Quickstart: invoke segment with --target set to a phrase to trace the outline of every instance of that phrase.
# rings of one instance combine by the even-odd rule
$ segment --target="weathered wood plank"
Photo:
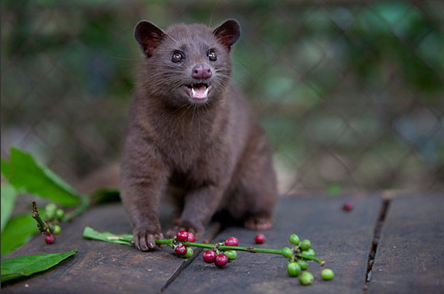
[[[428,195],[426,196],[398,196],[392,200],[387,215],[378,247],[368,293],[444,293],[444,195]]]
[[[184,290],[199,293],[279,293],[284,291],[291,293],[303,287],[304,293],[358,293],[363,290],[367,265],[367,260],[373,231],[378,215],[381,202],[381,197],[360,198],[354,199],[355,209],[350,212],[342,212],[341,207],[346,198],[328,196],[321,198],[317,197],[300,199],[296,198],[282,199],[278,205],[274,228],[266,233],[267,241],[257,247],[280,248],[290,245],[288,238],[290,234],[295,233],[302,238],[310,239],[318,256],[326,258],[327,266],[335,271],[335,278],[331,281],[323,281],[320,277],[321,268],[314,262],[310,263],[309,270],[315,275],[315,283],[309,287],[301,286],[296,278],[289,277],[286,271],[286,259],[282,256],[266,254],[239,253],[237,260],[221,269],[204,263],[200,256],[164,291],[168,293],[178,293]],[[254,236],[258,233],[240,228],[229,228],[216,237],[214,241],[221,241],[230,236],[236,236],[242,246],[254,246]]]
[[[45,244],[42,236],[38,236],[29,243],[15,251],[10,257],[25,255],[62,252],[78,248],[77,254],[48,271],[2,285],[2,292],[9,293],[124,293],[140,292],[145,293],[158,292],[184,261],[177,257],[167,248],[148,253],[139,252],[135,248],[128,246],[83,239],[82,234],[85,226],[90,226],[99,231],[110,231],[117,234],[132,233],[121,203],[93,208],[69,224],[65,224],[55,243],[51,245]]]

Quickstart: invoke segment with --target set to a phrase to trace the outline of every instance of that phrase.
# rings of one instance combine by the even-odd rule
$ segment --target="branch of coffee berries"
[[[61,232],[61,228],[59,224],[64,220],[65,213],[63,209],[58,208],[54,203],[50,203],[45,206],[45,216],[44,214],[45,220],[40,216],[35,200],[32,203],[32,216],[36,221],[39,229],[41,233],[45,235],[45,241],[47,244],[51,244],[55,242],[56,238],[55,236]]]
[[[244,251],[252,253],[263,253],[283,255],[284,257],[288,258],[287,269],[288,274],[293,277],[299,276],[299,280],[301,284],[306,285],[312,284],[314,280],[313,275],[307,271],[308,265],[307,260],[315,261],[321,266],[325,265],[325,260],[315,257],[315,252],[311,247],[311,241],[306,239],[301,241],[296,234],[292,234],[288,239],[293,246],[291,248],[287,247],[280,249],[273,249],[250,247],[243,247],[239,246],[238,238],[232,237],[227,238],[224,242],[214,244],[196,243],[195,238],[193,234],[185,231],[179,231],[174,238],[168,239],[156,240],[156,244],[161,245],[166,245],[172,247],[177,254],[186,258],[190,257],[194,254],[191,246],[206,249],[202,255],[204,262],[209,263],[213,263],[218,267],[222,267],[231,262],[237,258],[237,251]],[[330,269],[324,269],[321,274],[323,280],[331,280],[334,276],[334,272]],[[263,243],[265,237],[261,234],[256,236],[256,243]]]
[[[298,236],[294,234],[290,236],[289,240],[292,245],[291,248],[287,247],[280,249],[272,249],[252,247],[243,247],[239,246],[238,238],[232,237],[228,238],[223,242],[214,244],[200,243],[195,242],[195,237],[192,233],[184,231],[179,231],[176,236],[170,239],[157,239],[155,244],[169,246],[180,256],[187,259],[193,255],[193,249],[190,247],[196,247],[206,249],[202,254],[202,258],[207,263],[213,263],[220,268],[237,258],[237,251],[243,251],[251,253],[264,253],[281,255],[288,259],[287,266],[287,271],[290,276],[294,277],[299,276],[300,283],[304,285],[308,285],[312,283],[314,279],[312,274],[306,270],[309,265],[307,261],[315,261],[321,266],[325,265],[324,259],[317,258],[309,240],[300,241]],[[83,238],[134,246],[133,237],[131,234],[117,235],[107,232],[98,232],[89,227],[85,227],[83,234]],[[321,274],[323,280],[331,280],[334,276],[333,270],[328,269],[324,269]],[[262,234],[258,234],[255,239],[256,244],[264,243],[266,237]]]
[[[92,206],[104,202],[111,201],[116,198],[118,194],[115,190],[103,189],[99,189],[88,195],[80,198],[80,202],[75,209],[65,214],[64,210],[60,208],[54,203],[48,203],[45,207],[44,220],[39,214],[35,200],[32,203],[33,207],[32,214],[33,218],[37,221],[37,226],[41,233],[45,235],[45,242],[49,244],[54,243],[56,239],[55,235],[59,234],[61,230],[60,224],[70,221],[84,212]]]
[[[310,248],[311,244],[309,240],[304,240],[303,245],[298,244],[292,249],[285,247],[282,249],[271,249],[251,247],[244,247],[238,246],[239,243],[236,237],[231,237],[222,242],[215,244],[198,243],[194,242],[195,238],[193,234],[183,231],[179,231],[175,237],[171,239],[156,239],[156,245],[166,245],[172,247],[179,255],[184,254],[182,246],[190,249],[190,246],[207,249],[211,250],[215,252],[220,251],[229,251],[233,250],[238,251],[244,251],[252,253],[265,253],[282,255],[291,259],[291,261],[297,260],[297,258],[301,258],[318,262],[322,267],[325,263],[325,260],[314,257],[315,251]]]

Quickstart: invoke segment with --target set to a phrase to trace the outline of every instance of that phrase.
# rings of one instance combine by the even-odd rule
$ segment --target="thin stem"
[[[33,201],[32,204],[32,216],[37,222],[39,230],[43,233],[44,232],[49,233],[50,231],[50,229],[48,225],[40,216],[38,211],[37,206],[35,201]]]
[[[244,251],[252,253],[260,253],[277,254],[282,255],[282,249],[274,249],[258,248],[252,247],[230,246],[226,246],[222,245],[217,248],[222,251],[229,250]],[[212,250],[216,244],[210,244],[190,242],[182,242],[183,245],[187,246],[191,246],[200,248],[204,248]],[[300,253],[296,254],[297,257],[315,261],[322,265],[323,265],[324,261],[323,259],[320,259],[313,256],[307,255]],[[157,239],[156,242],[157,245],[166,245],[171,246],[173,243],[172,239]]]
[[[297,253],[296,255],[297,257],[309,260],[312,260],[318,262],[322,267],[325,263],[324,259],[320,259],[313,256],[307,255],[301,253]]]
[[[172,239],[156,239],[156,241],[155,241],[157,245],[163,245],[172,246],[173,244],[173,243]]]
[[[283,255],[283,249],[273,249],[249,247],[235,246],[226,246],[222,243],[210,244],[205,243],[185,242],[178,242],[176,238],[170,239],[159,239],[155,240],[157,245],[165,245],[169,246],[173,248],[179,244],[190,247],[190,246],[194,247],[203,248],[216,251],[220,250],[222,251],[231,250],[240,251],[244,251],[252,253],[261,253],[276,254]],[[86,236],[86,228],[83,236],[87,238],[95,239],[103,241],[107,241],[112,242],[119,241],[123,242],[128,245],[135,246],[131,241],[133,236],[129,234],[121,235],[114,235],[110,233],[102,233],[96,232],[90,228]],[[298,252],[296,253],[294,249],[292,257],[288,260],[295,261],[295,257],[316,261],[321,266],[325,265],[324,259],[320,259],[313,256]]]
[[[280,249],[270,249],[260,248],[248,247],[234,246],[230,246],[220,245],[222,246],[218,246],[218,249],[223,251],[228,250],[245,251],[253,253],[260,252],[260,253],[281,254],[282,254],[282,250]],[[216,244],[197,243],[193,242],[182,242],[183,245],[187,246],[191,246],[200,248],[213,249]],[[172,244],[172,243],[171,239],[167,239],[163,240],[160,239],[156,240],[156,244],[161,245],[167,245]]]

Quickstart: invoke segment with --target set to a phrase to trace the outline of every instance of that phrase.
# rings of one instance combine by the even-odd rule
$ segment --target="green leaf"
[[[7,281],[21,277],[28,276],[38,272],[44,271],[60,263],[60,262],[73,255],[78,251],[76,248],[75,250],[68,252],[61,253],[45,254],[26,256],[22,256],[16,257],[9,259],[3,259],[1,263],[1,283]]]
[[[94,204],[102,204],[111,202],[120,201],[120,193],[118,189],[112,188],[100,188],[95,190],[88,196],[91,198]]]
[[[3,230],[10,217],[14,207],[17,193],[15,189],[12,187],[8,185],[2,185],[1,190],[1,232],[3,232]]]
[[[68,184],[47,168],[36,162],[30,154],[15,148],[11,148],[11,154],[9,163],[3,159],[1,161],[1,169],[3,174],[16,189],[22,189],[29,193],[31,193],[58,203],[65,206],[75,206],[79,201],[79,196],[75,190]]]
[[[10,219],[5,228],[1,234],[1,255],[3,256],[9,253],[18,247],[24,244],[30,240],[35,234],[39,232],[36,221],[32,217],[30,212],[29,214],[25,214],[16,216]]]
[[[100,233],[89,227],[85,227],[83,234],[83,238],[90,239],[102,241],[114,243],[128,245],[133,246],[132,240],[134,236],[130,234],[116,235],[108,232],[104,232]]]

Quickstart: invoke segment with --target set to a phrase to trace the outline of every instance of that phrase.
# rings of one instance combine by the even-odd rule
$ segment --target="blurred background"
[[[347,190],[372,191],[403,189],[423,191],[444,191],[444,1],[354,1],[350,0],[300,1],[198,1],[48,0],[2,0],[1,6],[1,156],[8,159],[10,146],[16,146],[29,152],[74,186],[94,171],[118,163],[123,143],[123,130],[138,68],[142,57],[132,31],[139,20],[148,19],[164,29],[175,23],[202,23],[215,27],[229,17],[237,19],[242,26],[242,36],[232,52],[234,82],[245,94],[270,137],[275,151],[275,162],[282,194],[315,191],[336,194]]]

